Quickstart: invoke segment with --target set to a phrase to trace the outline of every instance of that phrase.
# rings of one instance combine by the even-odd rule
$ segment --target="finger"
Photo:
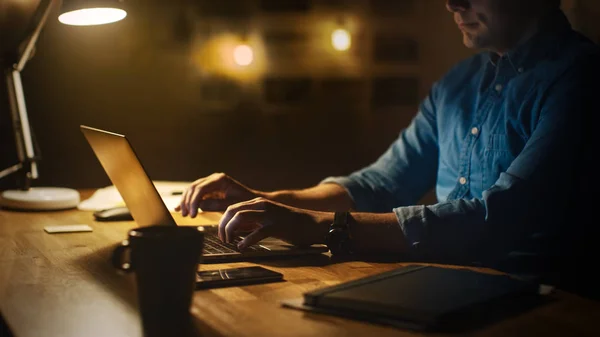
[[[186,191],[184,197],[184,202],[182,203],[185,207],[186,213],[188,215],[191,210],[190,206],[191,202],[191,199],[197,187],[197,184],[195,183],[191,185],[190,185]]]
[[[237,212],[245,210],[265,210],[265,199],[260,198],[256,198],[251,200],[238,203],[231,205],[225,211],[220,220],[218,230],[218,237],[224,242],[226,238],[225,227],[228,223],[235,215]]]
[[[198,212],[198,207],[200,196],[200,189],[198,188],[194,190],[194,191],[191,198],[190,197],[191,202],[189,206],[190,217],[195,218]]]
[[[179,206],[178,206],[181,212],[182,216],[186,216],[187,214],[187,208],[185,204],[185,199],[187,192],[187,188],[186,190],[182,196]]]
[[[256,225],[256,224],[264,226],[265,215],[265,211],[248,210],[244,210],[236,213],[234,217],[226,224],[225,228],[226,238],[226,242],[232,242],[236,232],[248,227],[250,225]]]
[[[189,214],[190,210],[189,203],[190,205],[190,199],[195,190],[197,186],[203,183],[208,177],[203,177],[205,178],[200,178],[196,180],[188,186],[184,192],[181,199],[180,206],[179,208],[181,209],[182,216],[186,216]]]
[[[194,183],[187,188],[182,197],[182,201],[181,201],[180,205],[182,209],[182,216],[187,216],[189,213],[189,206],[188,208],[189,203],[189,199],[195,187]]]
[[[272,227],[268,226],[263,226],[265,227],[260,227],[249,234],[245,236],[243,240],[238,243],[238,249],[243,250],[251,245],[259,243],[262,240],[271,236],[270,232]]]
[[[185,203],[186,196],[187,192],[188,189],[186,189],[182,195],[179,205],[176,206],[175,210],[181,212],[183,216],[186,216],[187,214],[187,206]]]

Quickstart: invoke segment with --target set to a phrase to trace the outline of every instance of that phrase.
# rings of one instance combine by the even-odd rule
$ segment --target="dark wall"
[[[129,137],[153,180],[191,180],[215,172],[226,172],[254,188],[267,189],[305,187],[316,183],[328,175],[347,174],[375,160],[409,122],[416,111],[416,104],[395,112],[372,113],[346,107],[316,104],[302,111],[285,114],[267,114],[253,106],[242,103],[228,111],[212,111],[203,106],[200,91],[202,79],[190,62],[188,27],[180,22],[182,11],[176,2],[147,1],[142,4],[133,2],[126,20],[110,25],[91,27],[74,27],[62,25],[52,18],[42,33],[35,56],[22,73],[30,119],[41,150],[40,179],[35,184],[84,188],[106,186],[110,183],[77,127],[83,124],[125,134]],[[429,1],[427,27],[420,36],[430,42],[422,48],[427,65],[421,76],[419,99],[426,93],[426,89],[454,63],[470,54],[461,44],[459,33],[441,1]],[[6,102],[0,101],[0,137],[2,154],[0,161],[3,169],[14,161]],[[12,178],[1,182],[5,186],[11,182]]]
[[[369,162],[394,138],[399,130],[395,122],[373,134],[366,127],[377,123],[378,115],[364,122],[356,112],[333,110],[271,115],[265,115],[241,106],[237,109],[224,112],[205,111],[201,107],[197,80],[189,75],[195,70],[189,66],[184,52],[174,48],[168,51],[152,45],[137,45],[137,40],[144,40],[143,32],[137,31],[135,17],[113,25],[83,29],[51,24],[40,41],[38,53],[23,73],[23,78],[31,120],[42,151],[41,177],[38,183],[79,187],[98,187],[109,183],[77,127],[84,124],[128,135],[153,179],[191,180],[215,171],[224,171],[252,185],[263,188],[274,188],[285,185],[300,186],[317,182],[327,174],[342,174]],[[408,116],[380,116],[387,121],[399,118],[404,125]]]
[[[301,112],[285,114],[266,114],[243,104],[229,111],[211,111],[203,108],[200,96],[201,79],[190,62],[185,26],[178,32],[175,23],[181,14],[180,7],[152,1],[141,6],[134,3],[126,20],[110,25],[90,27],[66,27],[53,18],[47,24],[38,43],[36,54],[23,72],[23,80],[30,120],[41,150],[40,179],[34,184],[83,188],[104,186],[110,184],[77,127],[82,124],[127,134],[153,179],[162,180],[191,180],[218,171],[226,172],[253,187],[267,189],[302,187],[314,184],[329,175],[346,174],[373,161],[385,150],[416,111],[416,105],[399,113],[368,114],[351,108],[319,107],[318,103]],[[1,129],[3,140],[10,132],[7,120],[2,119]],[[3,167],[13,149],[3,143]]]

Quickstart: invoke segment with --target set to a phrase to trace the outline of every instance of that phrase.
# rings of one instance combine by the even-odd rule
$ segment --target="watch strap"
[[[332,226],[338,228],[348,228],[348,224],[349,212],[335,212],[334,215],[334,220]]]
[[[334,220],[330,227],[328,235],[326,238],[326,243],[333,255],[349,255],[353,253],[352,244],[352,238],[350,234],[350,227],[349,223],[350,217],[350,212],[334,212]]]

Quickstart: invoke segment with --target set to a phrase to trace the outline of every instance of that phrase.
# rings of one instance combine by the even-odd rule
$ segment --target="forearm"
[[[407,250],[404,234],[394,213],[351,213],[350,228],[350,234],[352,235],[353,249],[359,253],[403,253]]]
[[[356,213],[352,212],[349,221],[349,233],[352,238],[352,246],[354,251],[359,254],[380,254],[384,253],[391,254],[400,254],[407,251],[407,245],[405,237],[397,218],[394,213]],[[325,235],[323,235],[325,229],[328,229],[330,224],[333,223],[334,213],[328,212],[318,212],[317,219],[315,228],[318,228],[318,232],[324,242]]]
[[[348,211],[353,209],[353,202],[351,198],[343,187],[337,184],[321,184],[310,188],[299,190],[285,190],[269,192],[259,192],[260,196],[273,201],[299,208],[320,211],[332,212],[335,211]]]

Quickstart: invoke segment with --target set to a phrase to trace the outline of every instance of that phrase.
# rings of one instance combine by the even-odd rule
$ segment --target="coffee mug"
[[[156,225],[129,230],[128,238],[113,250],[112,262],[114,267],[124,272],[131,272],[135,274],[139,308],[144,332],[144,336],[188,336],[191,328],[191,315],[189,310],[195,286],[197,267],[201,259],[204,240],[204,231],[203,227]]]

